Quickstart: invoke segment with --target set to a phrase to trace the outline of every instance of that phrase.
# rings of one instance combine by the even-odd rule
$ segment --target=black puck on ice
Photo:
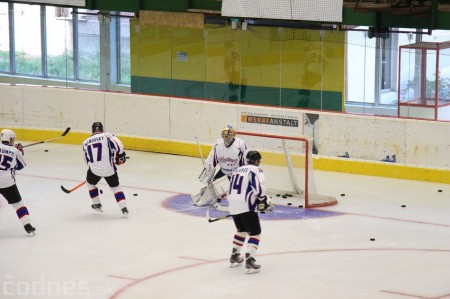
[[[292,205],[292,203],[287,203],[287,205]]]
[[[286,196],[290,197],[294,196],[291,194],[286,194]]]
[[[297,207],[302,208],[303,208],[303,205],[300,205]]]
[[[439,188],[438,192],[442,192],[441,188],[440,190]]]
[[[401,207],[406,207],[406,205],[401,205]]]
[[[370,238],[370,241],[375,241],[375,238]]]
[[[100,194],[103,194],[103,191],[101,189],[99,190]]]
[[[345,196],[344,192],[342,195],[341,193],[341,196]]]
[[[48,152],[47,148],[45,151],[44,149],[44,152]]]
[[[134,196],[138,196],[138,194],[136,193],[134,194],[132,195]]]
[[[276,194],[277,197],[280,197],[280,194]]]

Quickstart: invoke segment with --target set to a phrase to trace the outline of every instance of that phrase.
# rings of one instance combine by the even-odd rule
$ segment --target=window
[[[8,16],[9,12],[8,7],[8,3],[0,3],[0,72],[10,72],[10,59],[9,54],[10,56],[9,46],[10,48],[9,41],[9,18]]]
[[[91,11],[79,8],[77,18],[78,36],[77,34],[78,42],[78,77],[80,80],[95,81],[100,81],[100,23],[97,15],[97,11]]]
[[[118,83],[123,84],[130,84],[131,82],[130,54],[130,19],[127,17],[119,17],[118,21],[119,27],[119,39],[118,48],[119,56]],[[121,13],[121,15],[126,16],[131,14]]]
[[[42,75],[41,46],[41,37],[40,6],[38,5],[14,4],[14,30],[15,50],[16,72],[20,74],[35,75]]]
[[[47,76],[52,77],[74,79],[73,40],[73,33],[72,10],[71,8],[66,8],[47,6],[46,9],[46,41],[47,63]]]

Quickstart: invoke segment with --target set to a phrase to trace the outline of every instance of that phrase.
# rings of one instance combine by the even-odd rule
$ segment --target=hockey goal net
[[[246,132],[236,132],[245,142],[250,150],[256,150],[260,152],[262,156],[261,170],[263,169],[266,180],[266,186],[267,192],[272,198],[275,204],[282,202],[302,202],[305,208],[323,207],[338,204],[335,197],[317,194],[314,177],[312,157],[313,138],[305,136],[299,137],[294,137]]]

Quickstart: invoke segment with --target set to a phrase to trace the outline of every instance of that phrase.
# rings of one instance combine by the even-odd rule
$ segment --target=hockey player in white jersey
[[[246,156],[247,164],[236,169],[233,173],[231,179],[227,197],[229,204],[229,212],[233,218],[236,230],[233,240],[232,254],[230,258],[230,267],[240,266],[244,261],[240,254],[244,244],[247,238],[246,266],[248,274],[260,272],[260,265],[256,264],[255,259],[260,240],[261,229],[258,212],[264,213],[273,210],[270,198],[266,194],[264,173],[259,167],[262,158],[260,153],[256,151],[249,151]]]
[[[247,147],[243,139],[236,137],[236,133],[230,124],[221,130],[221,138],[217,140],[204,163],[204,167],[199,177],[200,182],[207,184],[207,186],[203,187],[200,194],[205,194],[207,198],[200,196],[198,197],[193,196],[194,203],[198,206],[205,205],[212,201],[217,207],[217,201],[220,201],[220,188],[214,188],[214,181],[219,182],[219,179],[226,176],[229,181],[234,170],[240,166],[245,165],[245,155],[247,151]],[[216,172],[216,167],[220,165],[220,169]],[[226,186],[228,189],[228,182],[225,181]],[[217,196],[219,198],[213,198]]]
[[[15,210],[18,217],[22,223],[26,232],[27,232],[29,236],[35,236],[35,229],[30,223],[30,219],[28,210],[21,196],[16,184],[15,177],[15,171],[23,169],[26,165],[23,156],[23,148],[20,143],[14,146],[16,136],[14,131],[7,129],[1,130],[0,159],[0,193]]]
[[[92,135],[83,142],[83,149],[86,163],[89,167],[87,174],[86,181],[93,204],[91,206],[95,211],[103,212],[101,203],[99,197],[99,191],[96,185],[104,177],[114,195],[119,207],[124,215],[128,216],[128,210],[126,206],[126,198],[120,187],[119,182],[116,165],[120,165],[126,162],[126,155],[124,151],[122,142],[115,135],[103,131],[103,126],[101,122],[94,122],[92,126]]]

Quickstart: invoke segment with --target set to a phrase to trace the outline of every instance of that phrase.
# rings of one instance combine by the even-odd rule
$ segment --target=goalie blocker
[[[227,191],[229,188],[229,181],[227,176],[224,176],[216,180],[208,183],[202,188],[201,188],[200,192],[191,195],[192,200],[195,206],[204,206],[211,203],[216,207],[218,204],[216,199],[226,196]]]

